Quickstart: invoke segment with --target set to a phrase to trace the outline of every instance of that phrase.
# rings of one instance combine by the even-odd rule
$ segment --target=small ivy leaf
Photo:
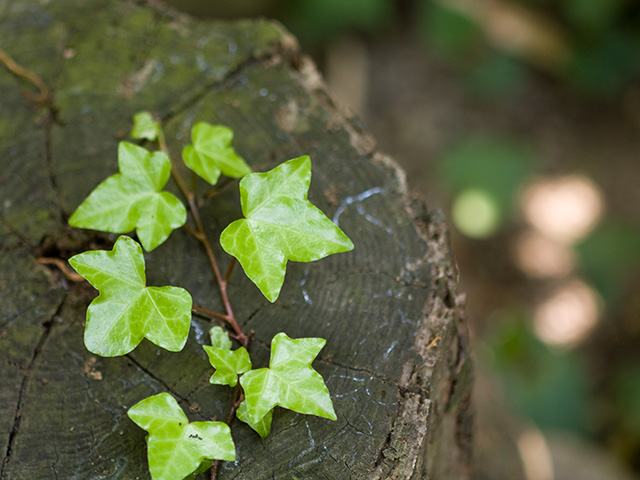
[[[235,460],[236,456],[235,447],[228,426],[221,422],[190,422],[174,398],[166,392],[145,399],[130,408],[127,414],[137,425],[148,432],[147,441],[149,470],[153,480],[181,480],[200,468],[204,460]]]
[[[207,472],[212,466],[213,464],[213,460],[204,460],[201,464],[192,474],[194,477],[199,474]]]
[[[235,151],[231,145],[233,137],[233,132],[230,128],[220,125],[213,125],[203,122],[199,122],[191,130],[192,145],[185,146],[182,153],[184,163],[194,172],[212,185],[216,184],[221,174],[234,178],[241,178],[252,171],[246,163]]]
[[[308,201],[307,197],[311,176],[311,161],[307,155],[286,162],[267,173],[253,173],[243,178],[240,183],[241,200],[244,219],[234,221],[222,233],[220,241],[224,250],[238,259],[248,277],[255,283],[269,301],[275,302],[283,285],[287,261],[309,262],[321,259],[331,254],[353,250],[353,242],[317,208]]]
[[[134,114],[133,121],[134,125],[130,134],[131,138],[136,139],[145,139],[150,141],[154,141],[158,138],[161,127],[159,123],[156,121],[151,113],[147,111],[142,111]]]
[[[196,480],[196,476],[202,473],[209,471],[213,464],[213,460],[206,460],[201,463],[201,464],[191,475],[187,476],[184,480]]]
[[[92,301],[87,310],[84,340],[88,350],[98,355],[109,357],[127,354],[135,348],[145,337],[155,344],[170,351],[180,351],[186,343],[190,326],[192,302],[190,294],[182,288],[170,286],[160,287],[147,287],[146,282],[144,258],[140,245],[128,236],[120,236],[111,251],[89,251],[76,255],[69,259],[69,264],[101,293]]]
[[[336,416],[329,392],[320,374],[311,367],[311,363],[326,343],[323,338],[310,338],[292,339],[282,332],[273,337],[271,347],[271,355],[269,367],[250,371],[241,376],[240,381],[245,394],[244,407],[241,414],[254,429],[276,405],[304,414],[309,414],[336,420]]]
[[[246,349],[242,347],[234,351],[213,346],[203,346],[209,358],[211,364],[216,370],[210,379],[210,383],[235,387],[238,381],[238,376],[250,370],[252,366],[249,355]]]
[[[75,211],[69,220],[69,224],[74,227],[92,229],[115,233],[127,233],[135,228],[145,250],[150,251],[164,242],[173,230],[182,226],[186,221],[186,209],[179,199],[169,192],[161,191],[169,179],[171,169],[170,160],[164,152],[151,153],[142,147],[126,142],[120,142],[118,150],[118,161],[120,173],[111,176],[97,186]]]
[[[212,346],[218,348],[230,350],[232,347],[232,343],[227,332],[221,327],[216,325],[211,328],[209,332]]]
[[[243,422],[246,423],[264,439],[269,435],[271,428],[273,409],[271,410],[263,417],[257,422],[253,422],[251,416],[248,414],[246,402],[243,401],[239,406],[236,412],[236,417]]]

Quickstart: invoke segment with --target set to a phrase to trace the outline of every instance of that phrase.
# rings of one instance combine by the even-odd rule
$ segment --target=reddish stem
[[[227,315],[214,311],[200,307],[194,306],[192,306],[192,312],[211,318],[215,318],[223,320],[228,322],[229,319]]]
[[[244,399],[244,393],[239,382],[234,389],[233,394],[233,400],[231,404],[229,412],[225,423],[230,427],[235,417],[236,412],[240,405]],[[211,480],[217,480],[218,474],[219,469],[221,462],[220,460],[215,460],[211,468]]]
[[[227,271],[224,278],[225,283],[228,283],[229,280],[232,272],[236,263],[236,258],[234,257],[232,257],[227,269]]]
[[[238,340],[246,349],[249,343],[249,338],[244,332],[238,323],[231,306],[227,291],[228,278],[233,261],[224,279],[222,276],[216,259],[202,222],[193,192],[187,188],[174,163],[172,161],[171,166],[172,176],[187,201],[196,226],[196,230],[189,229],[193,236],[199,240],[203,245],[216,279],[226,313],[226,316],[222,319],[228,322],[235,333]],[[170,158],[170,155],[163,132],[160,130],[158,136],[158,142],[161,150]]]
[[[204,247],[216,279],[226,314],[221,313],[198,307],[192,307],[192,311],[213,318],[224,320],[229,324],[235,333],[229,336],[240,342],[245,348],[249,349],[250,337],[246,335],[238,323],[232,309],[227,290],[227,285],[236,262],[233,257],[223,278],[219,267],[203,225],[195,199],[195,186],[191,191],[187,188],[174,163],[171,161],[171,173],[178,187],[186,199],[193,217],[196,229],[187,226],[187,231],[200,241]],[[236,412],[244,397],[241,385],[238,383],[234,390],[233,399],[226,422],[230,427]],[[158,142],[161,150],[171,159],[164,135],[160,128],[158,135]],[[211,468],[211,480],[217,479],[221,461],[216,459]]]

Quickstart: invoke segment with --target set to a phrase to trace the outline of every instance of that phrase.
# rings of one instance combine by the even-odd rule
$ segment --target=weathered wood
[[[194,419],[225,418],[229,403],[229,389],[208,384],[212,370],[200,345],[206,342],[207,322],[195,316],[186,349],[172,354],[145,342],[129,356],[114,358],[95,357],[82,346],[83,312],[95,293],[86,285],[69,285],[59,272],[34,262],[41,254],[67,256],[91,248],[107,248],[117,236],[70,229],[63,221],[97,183],[116,170],[116,143],[127,136],[132,114],[145,108],[161,115],[172,152],[178,157],[193,123],[202,120],[229,125],[236,133],[234,145],[255,170],[266,170],[289,158],[309,153],[314,163],[310,199],[333,218],[354,241],[356,250],[311,264],[290,263],[282,295],[270,305],[237,267],[231,276],[230,295],[245,329],[256,331],[251,353],[259,367],[267,362],[270,338],[281,330],[293,337],[322,336],[329,341],[314,365],[327,381],[339,418],[335,422],[277,409],[271,436],[263,441],[240,421],[232,425],[239,461],[222,464],[221,479],[463,479],[469,476],[471,421],[469,402],[471,380],[468,344],[444,220],[408,196],[402,171],[376,149],[373,140],[333,102],[311,62],[299,54],[295,41],[276,24],[265,21],[199,22],[143,5],[107,0],[10,1],[0,8],[0,46],[24,66],[38,73],[54,93],[52,109],[33,110],[20,93],[25,81],[0,68],[0,212],[0,427],[1,477],[8,479],[148,479],[144,433],[125,416],[127,408],[148,395],[169,390]],[[191,293],[197,306],[223,310],[201,245],[184,231],[175,231],[166,243],[146,256],[149,285],[181,285]],[[202,203],[202,215],[213,239],[240,213],[235,180]]]

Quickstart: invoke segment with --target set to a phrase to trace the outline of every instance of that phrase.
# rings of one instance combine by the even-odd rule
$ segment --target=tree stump
[[[277,24],[269,21],[199,22],[155,6],[109,0],[9,0],[0,6],[0,46],[20,65],[38,74],[49,89],[51,102],[34,107],[22,92],[30,83],[0,67],[0,247],[0,442],[2,479],[148,479],[144,432],[126,417],[127,409],[149,395],[169,391],[193,420],[224,419],[229,407],[231,389],[208,384],[212,371],[201,345],[208,343],[209,322],[194,315],[188,343],[182,352],[172,354],[144,341],[132,354],[115,358],[96,357],[85,349],[82,337],[86,306],[97,293],[86,283],[69,283],[57,268],[37,263],[39,256],[66,258],[87,249],[110,248],[117,236],[68,228],[66,218],[98,183],[117,170],[117,142],[127,138],[133,113],[148,109],[160,115],[174,159],[178,158],[192,124],[201,120],[230,126],[235,132],[234,146],[256,171],[267,170],[288,159],[309,153],[314,165],[309,198],[348,234],[356,250],[309,264],[290,263],[280,300],[271,305],[236,267],[228,289],[237,315],[246,330],[256,332],[251,352],[256,367],[267,366],[270,339],[282,330],[292,337],[319,336],[329,340],[314,365],[327,382],[339,418],[335,422],[276,408],[271,435],[263,441],[241,421],[232,425],[239,460],[221,464],[220,479],[469,479],[472,422],[470,411],[471,372],[468,341],[444,219],[408,195],[402,171],[379,151],[358,122],[335,104],[312,63],[299,52],[296,41]],[[182,228],[153,252],[146,254],[148,285],[180,285],[191,293],[195,305],[223,311],[202,246]],[[226,181],[209,197],[205,183],[197,183],[203,219],[212,239],[241,214],[236,181]],[[216,244],[223,265],[230,260]]]

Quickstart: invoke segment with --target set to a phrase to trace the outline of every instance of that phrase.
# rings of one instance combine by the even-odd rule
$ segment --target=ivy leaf
[[[88,350],[98,355],[109,357],[127,354],[135,348],[145,337],[155,344],[171,351],[179,351],[185,345],[190,327],[192,299],[189,293],[182,288],[170,286],[160,287],[146,287],[144,256],[140,245],[128,236],[120,236],[111,251],[98,250],[81,253],[69,259],[69,264],[101,293],[92,301],[87,310],[84,340]]]
[[[282,332],[273,337],[271,347],[271,355],[269,367],[250,371],[244,374],[240,379],[245,395],[240,419],[246,422],[260,433],[257,427],[276,405],[304,414],[309,414],[336,420],[336,416],[328,390],[321,375],[310,366],[327,341],[321,338],[310,338],[292,339]]]
[[[247,410],[247,404],[243,401],[239,406],[236,412],[236,417],[243,422],[246,423],[264,439],[269,435],[271,428],[273,409],[263,416],[259,421],[255,422],[252,419]]]
[[[185,480],[196,480],[196,475],[207,472],[212,466],[214,461],[210,460],[206,460],[201,463],[201,464],[196,470],[192,472],[192,474],[186,477],[185,476]]]
[[[135,114],[133,118],[134,125],[131,131],[130,136],[134,139],[146,139],[150,141],[154,141],[158,138],[161,127],[159,123],[156,121],[151,113],[147,111],[142,111]]]
[[[283,285],[287,261],[311,262],[335,253],[344,252],[353,249],[352,241],[318,209],[309,202],[307,197],[311,176],[311,161],[307,155],[286,162],[267,173],[253,173],[243,178],[240,183],[241,201],[244,218],[233,222],[223,231],[220,240],[223,249],[238,259],[248,277],[255,283],[269,301],[275,302]]]
[[[182,153],[184,163],[194,172],[212,185],[216,184],[221,174],[235,178],[241,178],[252,171],[246,163],[235,151],[231,145],[233,137],[233,132],[230,128],[220,125],[213,125],[203,122],[199,122],[191,130],[192,145],[185,146]]]
[[[198,469],[204,460],[235,460],[236,456],[235,447],[228,426],[221,422],[190,422],[174,398],[166,392],[160,394],[146,398],[129,409],[127,415],[140,427],[148,432],[147,441],[149,470],[153,480],[181,480]]]
[[[234,351],[213,346],[203,346],[209,358],[211,364],[216,370],[210,379],[210,383],[235,387],[238,381],[238,376],[250,370],[252,366],[248,352],[243,346]]]
[[[217,325],[211,327],[209,332],[212,346],[224,349],[230,350],[232,347],[232,343],[227,332],[221,327]]]
[[[173,230],[182,226],[186,221],[186,208],[173,194],[162,190],[169,178],[171,169],[170,159],[162,152],[151,153],[142,147],[126,142],[120,142],[118,150],[118,161],[120,173],[111,176],[98,185],[76,210],[68,221],[71,226],[115,233],[127,233],[135,228],[138,236],[146,251],[150,251],[164,242]]]

